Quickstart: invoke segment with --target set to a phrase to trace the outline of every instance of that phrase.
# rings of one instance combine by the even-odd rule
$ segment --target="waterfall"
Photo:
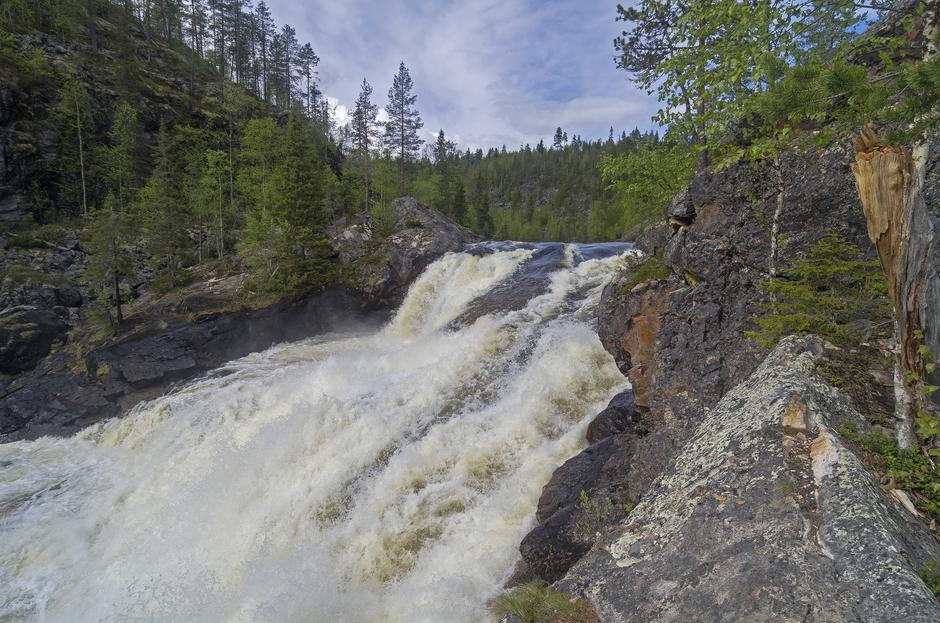
[[[517,558],[517,545],[532,524],[540,490],[558,465],[583,447],[586,423],[626,382],[593,331],[594,310],[604,284],[630,251],[627,245],[501,244],[445,255],[414,283],[395,317],[381,330],[328,335],[270,348],[231,363],[160,398],[139,405],[123,418],[97,424],[70,438],[48,438],[0,445],[0,621],[138,621],[473,622],[488,621],[487,601],[497,593]]]

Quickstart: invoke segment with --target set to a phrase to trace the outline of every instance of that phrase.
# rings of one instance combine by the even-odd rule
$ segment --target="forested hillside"
[[[378,231],[385,229],[392,199],[409,193],[487,237],[530,240],[616,240],[660,210],[688,178],[690,159],[677,159],[682,171],[662,170],[662,155],[689,154],[687,147],[661,144],[658,135],[610,131],[606,140],[587,140],[558,128],[551,143],[470,150],[450,141],[442,128],[434,142],[424,142],[416,88],[404,63],[399,64],[385,101],[380,101],[365,78],[350,123],[339,128],[318,80],[318,57],[310,43],[300,43],[291,25],[276,26],[264,1],[254,6],[243,0],[126,0],[47,0],[39,3],[11,0],[0,9],[0,77],[2,81],[2,219],[22,244],[52,244],[77,230],[90,259],[83,279],[99,296],[100,312],[114,322],[121,321],[121,305],[143,266],[156,288],[169,289],[190,280],[190,267],[207,262],[246,266],[256,278],[256,291],[284,292],[305,289],[333,279],[333,261],[323,233],[327,223],[364,211],[371,212]],[[389,120],[379,123],[380,104]]]

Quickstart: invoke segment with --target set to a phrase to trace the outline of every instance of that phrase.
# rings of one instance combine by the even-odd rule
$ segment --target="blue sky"
[[[425,122],[425,139],[431,138],[441,127],[464,148],[506,145],[511,148],[526,142],[534,145],[541,137],[549,143],[557,125],[584,138],[605,138],[611,124],[616,130],[651,129],[655,102],[629,82],[625,73],[614,66],[612,40],[620,31],[616,18],[616,0],[567,0],[552,2],[525,0],[408,1],[404,0],[267,0],[277,24],[293,24],[302,42],[309,41],[321,58],[320,73],[323,90],[340,104],[339,115],[354,102],[363,76],[372,84],[377,103],[382,106],[400,60],[408,65],[414,81],[418,108]]]

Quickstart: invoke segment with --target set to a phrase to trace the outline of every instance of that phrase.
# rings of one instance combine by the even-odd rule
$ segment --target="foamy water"
[[[510,248],[489,254],[450,254],[431,265],[411,289],[395,318],[379,332],[326,336],[276,347],[234,362],[168,396],[140,405],[125,418],[95,425],[75,437],[0,445],[0,621],[133,621],[478,622],[490,620],[486,606],[516,562],[518,543],[531,526],[541,488],[559,464],[583,447],[586,422],[627,384],[593,331],[593,311],[603,285],[628,251],[621,244],[583,251],[575,247]],[[544,275],[544,286],[522,308],[478,314],[455,329],[454,322],[479,296],[524,277],[548,251],[564,254]]]

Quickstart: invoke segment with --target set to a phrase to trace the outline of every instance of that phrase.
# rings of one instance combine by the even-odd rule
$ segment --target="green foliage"
[[[653,255],[641,255],[628,258],[626,265],[622,272],[629,276],[620,285],[621,291],[625,293],[628,292],[638,285],[654,279],[665,280],[671,275],[671,271],[661,257]]]
[[[835,46],[849,38],[863,15],[856,13],[854,3],[843,1],[764,0],[756,3],[744,3],[733,0],[717,0],[676,3],[669,0],[645,0],[629,8],[618,6],[619,19],[627,24],[627,30],[615,40],[619,66],[628,71],[640,87],[657,94],[661,107],[654,119],[671,130],[674,136],[687,138],[697,144],[711,144],[723,138],[728,128],[739,119],[749,98],[765,89],[787,65],[826,54]]]
[[[929,377],[935,372],[940,361],[927,344],[923,343],[925,338],[923,331],[917,330],[913,337],[920,343],[917,348],[917,352],[920,359],[921,369],[917,372],[909,372],[905,380],[915,393],[918,399],[918,411],[914,421],[918,437],[927,444],[934,443],[940,438],[940,420],[931,407],[931,398],[940,388],[929,381]]]
[[[22,93],[29,94],[50,82],[53,77],[48,57],[41,48],[29,46],[21,46],[17,39],[11,34],[0,29],[0,80],[11,85]]]
[[[917,569],[918,574],[935,596],[940,597],[940,562],[930,561],[923,565]]]
[[[807,57],[787,68],[763,91],[750,98],[743,106],[741,115],[748,121],[737,141],[728,141],[721,146],[724,164],[743,158],[754,160],[773,155],[782,148],[819,148],[870,123],[887,126],[889,130],[887,138],[890,143],[909,143],[940,126],[940,57],[920,61],[907,36],[889,37],[868,36],[845,43],[833,53],[822,57]]]
[[[386,237],[393,233],[396,225],[396,218],[394,210],[391,205],[385,202],[378,202],[372,207],[371,214],[372,223],[375,230],[381,237]]]
[[[754,319],[760,329],[747,335],[769,350],[784,336],[792,334],[815,334],[840,344],[860,341],[890,318],[890,309],[883,275],[878,262],[866,260],[860,250],[833,231],[825,236],[809,249],[805,256],[795,261],[793,267],[776,278],[772,278],[758,284],[759,288],[771,301],[760,304],[763,314]]]
[[[114,195],[109,195],[105,202],[104,208],[98,210],[83,233],[83,245],[88,251],[88,262],[82,277],[96,294],[96,300],[93,307],[100,318],[107,318],[107,324],[119,324],[122,319],[122,296],[121,287],[126,277],[133,274],[135,267],[135,256],[128,242],[134,239],[136,222],[130,215],[119,210]]]
[[[601,157],[600,164],[603,178],[617,194],[622,206],[622,213],[616,226],[622,231],[634,229],[663,218],[667,207],[672,198],[690,182],[695,171],[696,155],[692,147],[684,144],[667,144],[645,139],[638,146],[636,150],[616,156],[607,154]]]
[[[849,440],[863,449],[869,462],[882,474],[892,488],[899,488],[908,492],[915,506],[933,519],[940,519],[940,450],[933,448],[925,448],[917,447],[905,449],[899,447],[895,438],[875,430],[860,434],[851,424],[840,428],[839,432]]]
[[[581,600],[576,600],[552,587],[536,582],[530,582],[515,588],[495,598],[491,604],[491,610],[496,617],[502,617],[509,614],[517,615],[524,623],[551,623],[565,621],[577,621],[579,616],[588,616],[593,612],[589,604]],[[579,620],[593,620],[587,618]]]
[[[286,127],[280,127],[272,119],[258,119],[247,122],[242,139],[238,183],[245,216],[245,226],[237,248],[253,272],[257,289],[269,292],[293,292],[316,286],[332,278],[330,252],[322,230],[326,219],[323,207],[332,173],[322,161],[313,127],[296,107],[290,116]]]

